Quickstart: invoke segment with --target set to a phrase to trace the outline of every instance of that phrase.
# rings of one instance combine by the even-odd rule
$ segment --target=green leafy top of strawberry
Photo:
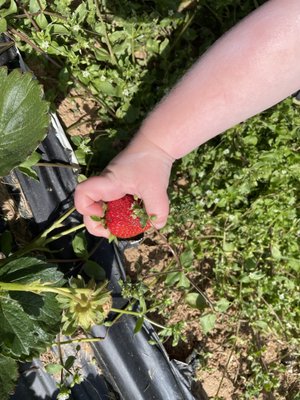
[[[147,214],[140,199],[136,199],[134,196],[126,194],[123,198],[113,201],[107,202],[107,208],[105,214],[106,227],[108,228],[111,234],[118,238],[125,239],[136,236],[148,230],[151,226],[150,218]]]

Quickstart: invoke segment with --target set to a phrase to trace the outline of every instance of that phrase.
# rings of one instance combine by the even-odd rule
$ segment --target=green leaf
[[[185,298],[187,304],[193,308],[199,309],[200,310],[204,310],[207,306],[206,300],[205,299],[201,294],[196,292],[191,292],[193,293],[188,293]]]
[[[0,280],[4,282],[27,283],[33,282],[39,280],[43,283],[48,282],[53,282],[57,286],[61,286],[64,282],[62,273],[58,271],[56,265],[47,263],[39,259],[32,257],[23,257],[16,260],[11,261],[6,264],[0,268]]]
[[[84,20],[87,15],[87,5],[85,3],[81,3],[76,9],[74,12],[74,14],[77,18],[77,22],[80,23]]]
[[[61,315],[59,307],[54,294],[49,293],[40,295],[29,292],[15,292],[11,291],[7,293],[3,290],[0,300],[0,343],[2,343],[1,351],[4,355],[11,356],[15,358],[26,359],[30,357],[36,356],[50,345],[59,331]],[[10,262],[1,267],[0,272],[2,282],[21,283],[25,285],[37,281],[44,283],[54,282],[56,286],[61,286],[64,282],[62,273],[56,270],[56,266],[31,257],[25,257]]]
[[[29,293],[13,293],[11,296],[2,292],[0,303],[0,321],[1,319],[0,334],[1,350],[4,355],[23,360],[39,355],[43,351],[52,343],[55,338],[55,334],[59,332],[59,326],[60,318],[58,312],[54,322],[52,319],[54,314],[53,305],[54,296],[50,294],[44,296],[36,295]],[[56,310],[59,310],[58,304],[55,305]],[[49,301],[50,300],[51,305],[48,311]],[[56,329],[53,329],[54,325]]]
[[[110,61],[110,55],[105,49],[101,48],[97,49],[96,47],[94,50],[96,58],[99,61]]]
[[[147,313],[147,305],[144,297],[142,296],[139,297],[139,302],[140,308],[142,313],[145,314]]]
[[[47,5],[45,0],[30,0],[29,5],[29,10],[32,14],[33,13],[44,10],[46,8],[46,4]],[[42,10],[40,6],[40,4],[42,6]]]
[[[77,178],[77,182],[80,183],[88,179],[87,176],[86,176],[83,174],[78,174]]]
[[[70,356],[69,356],[66,360],[64,364],[65,369],[69,370],[73,366],[76,359],[76,357],[72,355]]]
[[[168,46],[169,44],[169,39],[167,38],[165,38],[160,44],[159,48],[159,52],[161,55]]]
[[[106,81],[102,81],[101,79],[95,79],[94,82],[94,84],[97,90],[101,93],[111,96],[117,96],[118,94],[117,88],[113,86],[110,82]]]
[[[5,18],[0,18],[0,33],[3,33],[7,31],[7,22]]]
[[[248,135],[243,138],[245,144],[253,145],[255,146],[257,144],[258,140],[256,136],[252,135]]]
[[[288,264],[294,271],[298,273],[299,271],[300,273],[300,260],[294,259],[290,259],[288,262]]]
[[[20,172],[21,172],[26,176],[37,181],[39,181],[39,178],[37,172],[31,167],[27,167],[19,166],[18,168]]]
[[[227,299],[223,298],[219,299],[214,306],[217,311],[222,313],[225,312],[226,312],[230,305],[230,303]]]
[[[141,331],[144,321],[144,317],[139,317],[137,320],[134,331],[134,335],[135,334]]]
[[[90,215],[91,220],[95,222],[100,222],[104,219],[101,217],[96,215],[92,215],[91,217]]]
[[[264,333],[268,332],[269,328],[270,328],[269,324],[265,321],[261,320],[256,320],[258,321],[253,322],[253,326],[262,330]]]
[[[110,234],[108,238],[108,242],[110,243],[114,242],[117,243],[118,241],[116,236],[110,233]]]
[[[170,285],[174,285],[177,282],[179,281],[181,272],[172,272],[168,274],[167,275],[165,281],[166,284],[172,286]]]
[[[64,35],[68,35],[68,37],[71,33],[70,30],[65,27],[64,25],[60,24],[52,24],[51,27],[51,32],[53,32],[55,34]]]
[[[150,38],[149,38],[146,43],[147,50],[154,53],[159,53],[159,42],[157,40]]]
[[[45,366],[45,369],[48,374],[54,375],[60,373],[63,368],[64,367],[60,364],[54,363],[50,363]]]
[[[45,135],[49,120],[48,111],[49,107],[47,102],[42,99],[42,91],[40,86],[30,73],[23,74],[17,70],[7,74],[7,68],[0,68],[0,89],[1,93],[0,100],[0,176],[6,175],[15,167],[23,162],[36,148]]]
[[[105,280],[106,276],[105,270],[96,262],[91,260],[87,260],[84,265],[83,268],[84,273],[91,278],[93,278],[97,281],[101,281]]]
[[[15,386],[18,375],[18,366],[16,360],[13,359],[0,354],[0,399],[3,400],[8,400],[13,392],[13,390]]]
[[[177,286],[180,287],[187,289],[190,287],[190,282],[186,275],[182,272],[180,275],[180,278],[178,282]]]
[[[15,1],[13,0],[11,0],[10,3],[10,5],[8,9],[4,9],[0,10],[0,16],[4,18],[7,16],[17,12],[17,6]]]
[[[204,334],[206,334],[210,332],[214,329],[216,321],[216,315],[211,313],[209,314],[207,314],[201,317],[200,318],[200,323],[203,330]]]
[[[88,257],[87,242],[86,237],[84,232],[80,232],[73,238],[72,243],[73,249],[76,255],[80,258],[86,259]]]
[[[278,245],[277,244],[273,244],[272,246],[271,244],[271,253],[273,258],[277,260],[280,260],[282,257],[282,255]]]
[[[170,285],[171,286],[175,284],[176,282],[178,287],[189,288],[190,286],[190,282],[184,273],[185,272],[172,272],[167,275],[165,281],[166,285]]]
[[[224,252],[233,252],[235,249],[235,244],[231,242],[224,242],[223,244],[223,248]]]
[[[180,261],[183,267],[191,267],[194,257],[194,252],[191,250],[187,250],[180,254]]]
[[[21,163],[20,167],[21,166],[24,167],[31,167],[33,166],[40,161],[42,155],[37,152],[33,152],[29,157],[27,157],[25,161]]]
[[[250,272],[249,275],[250,280],[255,281],[259,281],[265,278],[265,274],[258,271],[253,271],[255,272]]]
[[[36,22],[38,25],[40,29],[46,29],[48,25],[48,21],[44,14],[42,13],[40,13],[36,18]]]

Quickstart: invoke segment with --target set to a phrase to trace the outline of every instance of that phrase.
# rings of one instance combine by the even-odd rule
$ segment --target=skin
[[[156,215],[155,225],[160,228],[166,224],[169,208],[167,190],[170,173],[174,160],[182,157],[208,140],[256,114],[274,105],[300,89],[300,0],[270,0],[247,17],[219,39],[194,65],[168,95],[156,107],[145,120],[132,141],[107,167],[99,177],[93,177],[78,185],[75,194],[75,206],[83,216],[87,228],[93,235],[106,237],[110,234],[97,222],[91,220],[89,215],[103,215],[102,202],[118,199],[128,193],[137,195],[142,198],[149,215]]]

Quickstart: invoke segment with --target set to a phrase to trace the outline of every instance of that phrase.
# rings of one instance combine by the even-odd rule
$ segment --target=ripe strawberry
[[[108,228],[112,235],[118,238],[130,238],[138,235],[147,230],[151,227],[150,219],[143,208],[141,200],[137,200],[131,195],[126,195],[122,198],[114,201],[107,202],[107,206],[105,214],[106,227]]]

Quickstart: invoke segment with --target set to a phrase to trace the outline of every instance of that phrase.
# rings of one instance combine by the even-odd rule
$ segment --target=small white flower
[[[173,16],[174,15],[174,11],[172,10],[168,10],[168,14],[169,16]]]
[[[76,25],[72,28],[74,32],[78,32],[80,30],[80,26],[78,25]]]
[[[219,198],[215,198],[214,201],[215,205],[216,204],[221,200]]]
[[[230,153],[230,150],[229,149],[225,149],[223,152],[224,155],[226,155]]]
[[[279,299],[282,300],[284,299],[284,294],[282,293],[280,294],[279,295]]]
[[[100,78],[100,79],[102,82],[106,80],[106,78],[103,74]]]
[[[89,71],[83,71],[83,77],[86,78],[90,76],[90,75]]]
[[[208,190],[204,193],[208,196],[209,196],[213,194],[214,193],[210,190]]]
[[[49,42],[48,41],[44,41],[43,43],[42,41],[41,47],[43,50],[47,50],[49,47]]]
[[[69,394],[65,393],[59,393],[57,397],[57,400],[68,400],[69,398]]]

